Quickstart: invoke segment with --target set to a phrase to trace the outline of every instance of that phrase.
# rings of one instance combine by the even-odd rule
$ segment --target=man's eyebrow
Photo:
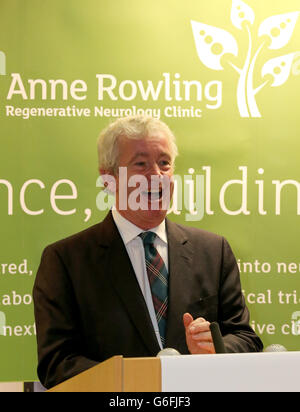
[[[149,153],[145,152],[137,152],[130,161],[130,163],[134,162],[137,158],[141,157],[145,157],[145,158],[149,157]],[[166,152],[162,152],[162,154],[161,152],[159,156],[160,158],[163,157],[168,157],[170,160],[171,158],[170,154]]]
[[[130,161],[131,162],[135,161],[138,157],[147,157],[150,155],[146,152],[137,152]]]

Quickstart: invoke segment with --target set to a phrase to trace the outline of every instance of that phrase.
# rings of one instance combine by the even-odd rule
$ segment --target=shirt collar
[[[117,211],[115,207],[112,210],[113,218],[116,224],[122,238],[126,246],[130,242],[137,237],[140,233],[144,232],[143,230],[129,221],[125,218]],[[154,232],[163,242],[167,244],[167,239],[165,219],[162,223],[155,228],[151,228],[149,231]]]

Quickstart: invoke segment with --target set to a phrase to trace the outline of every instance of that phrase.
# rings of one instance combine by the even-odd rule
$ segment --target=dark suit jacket
[[[44,386],[49,388],[87,369],[112,356],[136,357],[155,356],[160,350],[146,305],[125,247],[110,212],[104,221],[80,233],[45,248],[37,275],[33,291],[38,345],[38,375]],[[185,312],[190,312],[194,318],[203,317],[209,321],[218,321],[225,341],[227,352],[249,352],[262,350],[262,343],[249,326],[249,315],[241,292],[238,268],[230,247],[224,238],[198,229],[186,227],[167,221],[167,228],[169,255],[169,302],[166,338],[166,347],[173,347],[183,354],[188,354],[182,317]]]

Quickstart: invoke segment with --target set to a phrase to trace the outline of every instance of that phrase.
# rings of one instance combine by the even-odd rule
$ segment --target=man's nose
[[[162,172],[158,164],[156,163],[154,163],[154,165],[153,163],[149,169],[149,176],[158,175],[162,175]]]

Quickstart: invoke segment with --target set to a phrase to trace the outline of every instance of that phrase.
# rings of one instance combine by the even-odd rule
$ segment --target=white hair
[[[112,123],[102,131],[98,139],[98,162],[99,168],[111,172],[116,172],[118,166],[119,148],[119,141],[121,137],[125,137],[129,139],[135,139],[137,140],[150,138],[154,133],[163,132],[170,142],[172,161],[173,164],[178,153],[175,137],[168,126],[163,122],[150,116],[144,116],[140,115],[138,116],[131,116],[118,119]]]

